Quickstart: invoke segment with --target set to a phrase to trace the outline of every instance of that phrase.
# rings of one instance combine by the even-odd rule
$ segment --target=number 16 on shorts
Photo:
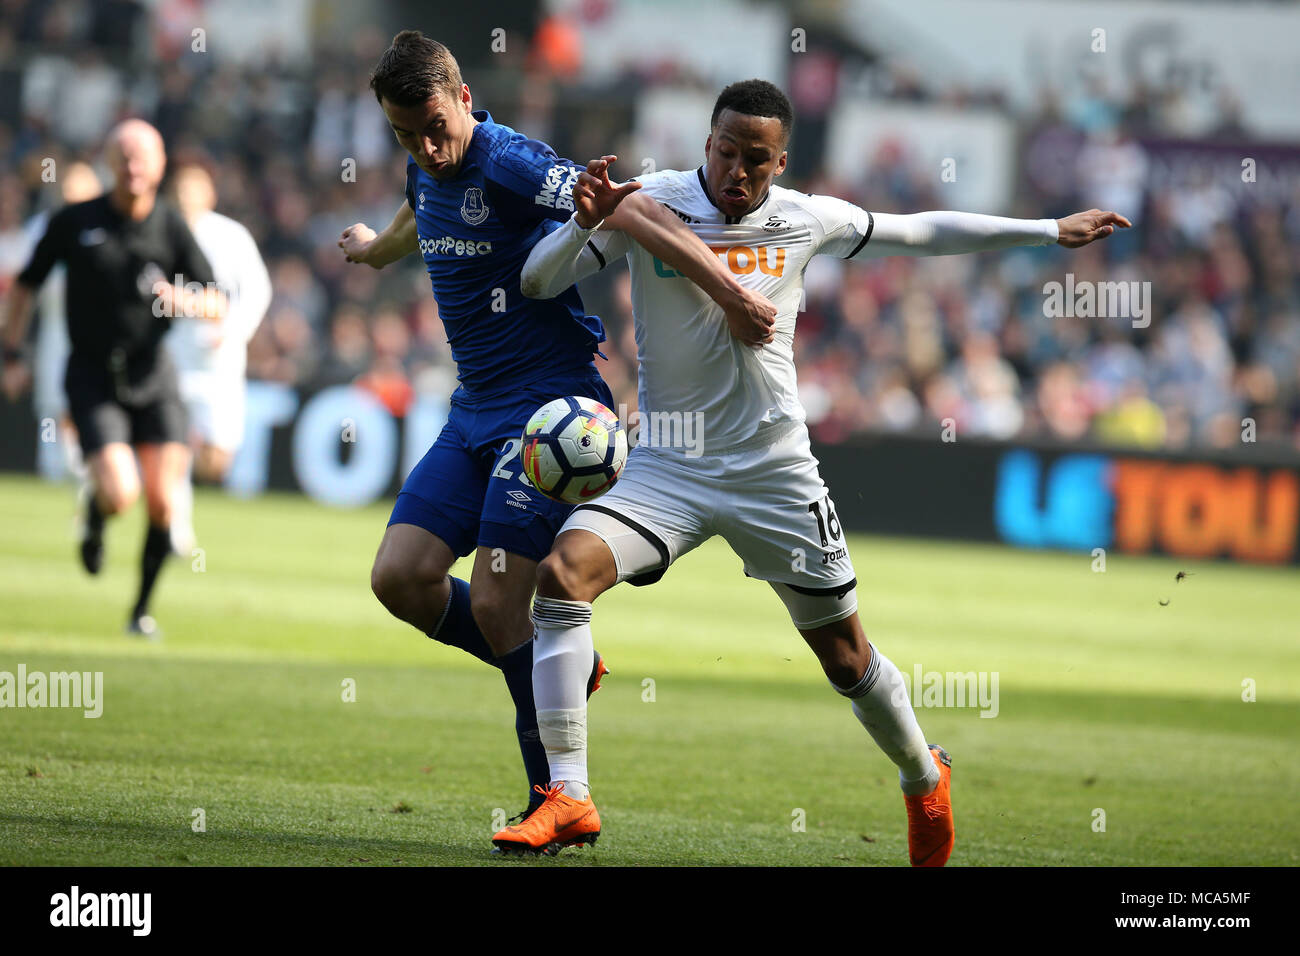
[[[830,547],[832,542],[838,544],[842,536],[841,529],[831,498],[827,496],[808,505],[808,511],[815,516],[822,548]]]
[[[829,495],[808,505],[808,511],[815,518],[823,554],[821,564],[828,565],[847,556],[847,549],[842,542],[842,530],[831,499]]]

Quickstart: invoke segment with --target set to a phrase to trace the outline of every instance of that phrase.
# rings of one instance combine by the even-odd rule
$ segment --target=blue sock
[[[438,625],[427,636],[442,643],[459,648],[488,664],[498,666],[495,656],[481,633],[472,615],[469,594],[469,583],[461,579],[449,577],[451,588],[448,604]]]
[[[549,767],[544,746],[540,740],[532,682],[533,651],[534,643],[531,639],[494,662],[501,668],[516,708],[516,728],[520,749],[529,783],[529,805],[540,803],[541,799],[531,788],[536,785],[546,787],[549,783]]]
[[[535,785],[546,787],[549,783],[549,767],[538,729],[532,685],[532,662],[533,644],[532,639],[500,658],[496,657],[479,630],[471,611],[468,581],[449,576],[451,587],[449,603],[438,626],[428,636],[445,644],[460,648],[486,663],[501,669],[516,709],[516,728],[520,749],[529,783],[529,804],[541,802],[531,789]]]

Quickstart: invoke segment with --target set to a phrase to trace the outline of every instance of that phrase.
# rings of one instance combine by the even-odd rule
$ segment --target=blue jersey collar
[[[475,110],[470,113],[478,122],[473,131],[470,143],[456,178],[459,179],[469,166],[474,165],[470,155],[477,149],[487,145],[480,140],[481,135],[487,135],[482,129],[482,124],[489,124],[496,125],[490,114],[487,110]]]

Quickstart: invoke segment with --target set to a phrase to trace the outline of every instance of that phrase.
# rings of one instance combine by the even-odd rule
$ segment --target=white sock
[[[537,630],[532,677],[540,738],[546,751],[552,782],[563,782],[565,795],[582,801],[587,795],[587,741],[586,726],[587,704],[586,686],[591,674],[594,648],[590,625],[591,603],[539,597],[534,600],[533,617]]]
[[[853,712],[880,748],[900,770],[900,784],[905,794],[913,795],[930,793],[938,783],[940,776],[907,695],[907,689],[901,674],[893,663],[871,645],[871,658],[863,678],[848,689],[832,685],[837,691],[851,700]]]
[[[584,782],[578,781],[565,780],[560,782],[563,783],[563,794],[579,801],[585,801],[589,795],[589,791],[587,786]]]

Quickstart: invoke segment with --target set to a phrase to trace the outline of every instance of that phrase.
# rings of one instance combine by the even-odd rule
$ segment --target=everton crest
[[[483,191],[478,187],[472,186],[466,189],[460,212],[464,221],[470,225],[478,225],[486,219],[489,213],[489,209],[485,203]]]

